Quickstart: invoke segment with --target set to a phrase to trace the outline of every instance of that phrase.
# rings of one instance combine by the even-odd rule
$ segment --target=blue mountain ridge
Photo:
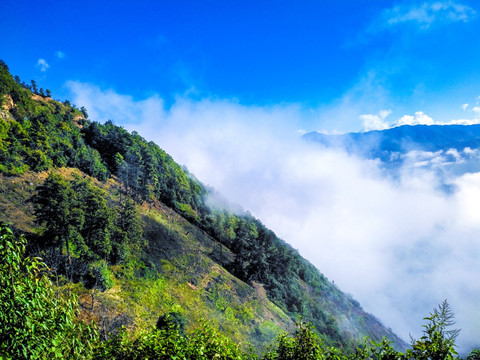
[[[447,151],[451,149],[461,151],[467,148],[475,149],[480,148],[480,125],[406,125],[383,130],[333,135],[324,134],[317,132],[312,132],[302,135],[304,139],[311,142],[320,144],[328,148],[342,149],[351,154],[356,154],[368,158],[373,159],[377,158],[385,162],[393,159],[392,154],[398,153],[405,154],[411,151],[421,151],[428,152]]]

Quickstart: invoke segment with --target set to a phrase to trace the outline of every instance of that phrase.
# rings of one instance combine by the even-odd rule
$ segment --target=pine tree
[[[71,256],[71,245],[73,241],[80,252],[85,245],[79,230],[83,225],[85,220],[83,211],[78,205],[78,199],[77,194],[70,186],[66,180],[59,175],[52,172],[42,185],[38,189],[37,194],[31,199],[35,205],[35,214],[37,223],[44,226],[43,240],[46,246],[60,247],[61,248],[65,247],[69,260]]]
[[[38,93],[38,90],[36,82],[33,80],[31,80],[31,88],[33,93],[36,94]]]

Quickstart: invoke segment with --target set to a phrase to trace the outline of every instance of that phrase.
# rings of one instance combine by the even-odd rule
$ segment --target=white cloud
[[[417,111],[413,116],[409,115],[405,115],[400,118],[394,125],[395,126],[410,125],[434,125],[435,123],[432,118],[420,111]]]
[[[476,13],[476,11],[470,7],[453,1],[441,1],[431,2],[417,3],[413,3],[408,5],[402,4],[389,9],[384,10],[381,17],[387,26],[392,26],[404,23],[416,23],[420,28],[425,29],[430,27],[434,23],[466,22],[472,18]]]
[[[463,329],[458,341],[463,346],[477,342],[480,335],[478,324],[480,320],[478,265],[480,254],[480,174],[469,174],[449,179],[456,190],[450,196],[438,190],[441,181],[435,172],[420,166],[405,168],[396,179],[385,177],[377,162],[361,159],[339,151],[327,151],[302,142],[296,132],[298,119],[304,115],[297,106],[250,107],[226,100],[207,100],[196,101],[180,97],[167,111],[160,97],[139,100],[86,84],[72,82],[68,84],[77,106],[86,106],[92,119],[105,120],[109,118],[157,143],[205,183],[213,186],[229,199],[242,205],[297,249],[345,291],[353,294],[362,305],[407,340],[409,332],[419,337],[423,317],[446,297],[457,315],[457,326]],[[425,161],[437,164],[461,154],[447,153],[418,154],[412,161]],[[431,123],[431,118],[419,112],[408,118],[402,117],[404,123]],[[387,116],[387,111],[377,115],[380,120]]]
[[[443,125],[471,125],[478,124],[480,123],[480,119],[455,119],[450,121],[442,123],[438,123],[436,124]]]
[[[470,104],[466,103],[462,105],[461,106],[462,111],[463,110],[468,110],[466,109],[470,106],[468,105]]]
[[[130,124],[137,119],[139,122],[164,116],[164,108],[162,99],[155,96],[142,101],[135,101],[131,96],[118,94],[112,89],[103,91],[96,87],[83,83],[74,81],[70,81],[65,84],[70,91],[75,97],[74,102],[80,106],[84,106],[88,109],[89,117],[90,118],[100,122],[104,122],[111,119],[120,124]]]
[[[363,127],[364,131],[379,130],[384,130],[389,128],[389,127],[388,123],[384,121],[386,117],[392,113],[392,111],[390,110],[382,110],[377,114],[370,114],[360,115],[359,117],[363,122]]]
[[[41,72],[46,72],[49,67],[50,67],[48,63],[47,63],[45,59],[41,58],[37,61],[36,67],[40,69]]]
[[[359,115],[359,117],[363,122],[363,127],[364,131],[377,130],[382,130],[405,125],[415,126],[413,125],[472,125],[480,123],[480,119],[476,118],[472,119],[454,119],[447,121],[436,121],[422,111],[415,112],[414,115],[404,115],[392,123],[385,122],[386,117],[391,114],[391,110],[383,110],[376,114]],[[476,106],[471,110],[480,114],[480,107]]]
[[[55,52],[55,56],[59,59],[61,59],[65,58],[66,55],[65,52],[59,50]]]
[[[441,150],[434,152],[415,150],[398,156],[404,165],[403,171],[409,171],[414,174],[419,168],[427,169],[430,171],[435,171],[441,181],[441,185],[452,185],[445,182],[445,178],[449,180],[454,178],[459,174],[480,172],[480,167],[479,163],[480,159],[480,151],[477,149],[472,149],[467,147],[462,150],[450,149],[445,151]]]

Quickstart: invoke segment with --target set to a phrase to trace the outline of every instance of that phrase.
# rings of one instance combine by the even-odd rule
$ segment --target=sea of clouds
[[[463,171],[438,171],[444,166],[451,166],[466,161],[479,162],[478,151],[469,149],[454,153],[412,153],[405,155],[410,160],[393,177],[378,160],[369,160],[337,150],[326,149],[303,141],[298,130],[301,118],[310,115],[295,105],[282,105],[266,107],[244,106],[234,101],[218,99],[194,100],[180,97],[168,109],[157,95],[141,100],[83,83],[69,82],[68,87],[76,104],[87,108],[91,119],[102,122],[110,119],[130,130],[136,130],[148,140],[153,140],[204,183],[212,186],[231,201],[241,205],[295,248],[344,291],[353,295],[367,311],[373,314],[405,340],[421,336],[423,319],[437,305],[447,298],[456,315],[457,325],[462,331],[458,339],[461,351],[468,351],[469,346],[478,345],[480,316],[480,283],[478,279],[480,268],[480,173]],[[364,118],[371,124],[383,120],[385,114],[381,113],[378,119]],[[444,191],[446,183],[450,191]]]

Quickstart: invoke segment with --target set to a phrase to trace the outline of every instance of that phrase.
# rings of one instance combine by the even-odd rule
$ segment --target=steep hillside
[[[283,330],[290,330],[299,315],[311,322],[325,343],[351,349],[366,337],[379,341],[384,335],[403,348],[403,342],[371,315],[365,313],[357,302],[344,294],[293,249],[259,221],[243,210],[231,211],[232,206],[179,165],[157,145],[110,122],[102,124],[89,120],[86,108],[78,109],[67,101],[61,103],[37,91],[11,76],[7,67],[2,61],[0,70],[0,221],[7,222],[28,237],[30,253],[43,257],[51,269],[57,283],[70,287],[79,294],[83,317],[96,319],[104,338],[124,324],[133,336],[137,331],[155,325],[160,316],[170,313],[180,317],[190,329],[198,327],[203,318],[212,322],[225,334],[243,344],[249,342],[261,348],[270,343]]]

